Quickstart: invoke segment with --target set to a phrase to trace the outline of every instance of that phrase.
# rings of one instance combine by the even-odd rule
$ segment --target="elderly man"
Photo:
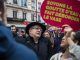
[[[30,23],[27,27],[26,25],[26,33],[29,35],[26,39],[26,43],[25,41],[26,45],[27,46],[33,50],[34,51],[35,51],[38,56],[39,60],[48,60],[48,49],[49,45],[47,39],[42,37],[43,32],[47,29],[46,28],[45,25],[40,24],[42,23],[35,22]]]

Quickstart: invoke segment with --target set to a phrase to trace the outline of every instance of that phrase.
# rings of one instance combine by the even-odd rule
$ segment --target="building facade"
[[[25,24],[22,23],[27,21],[28,22],[32,22],[37,21],[43,23],[43,21],[40,15],[40,11],[41,5],[43,1],[44,0],[7,0],[6,3],[6,7],[7,21],[7,25],[9,26],[14,24],[19,27],[25,27]]]

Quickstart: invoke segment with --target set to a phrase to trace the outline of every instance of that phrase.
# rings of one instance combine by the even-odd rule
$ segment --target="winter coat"
[[[48,60],[48,54],[49,56],[48,51],[49,44],[47,40],[47,39],[42,37],[40,38],[38,43],[35,43],[32,37],[28,36],[26,39],[25,45],[32,49],[34,51],[35,51],[39,59],[40,60]]]

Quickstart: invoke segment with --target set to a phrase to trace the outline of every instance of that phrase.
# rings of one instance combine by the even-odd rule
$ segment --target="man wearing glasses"
[[[48,60],[48,50],[49,42],[48,44],[47,39],[42,37],[43,32],[46,30],[46,26],[40,23],[36,22],[34,22],[30,23],[30,24],[26,26],[26,33],[29,35],[26,39],[26,43],[25,41],[26,46],[27,46],[33,50],[33,52],[34,50],[37,55],[39,59],[40,60]]]

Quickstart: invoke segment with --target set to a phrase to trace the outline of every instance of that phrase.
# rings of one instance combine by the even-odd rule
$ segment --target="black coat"
[[[17,35],[16,33],[15,35],[13,35],[14,38],[16,42],[23,44],[25,43],[25,38]]]
[[[38,56],[39,60],[48,60],[48,54],[49,56],[48,51],[49,43],[47,39],[42,37],[40,38],[38,43],[34,43],[34,41],[32,37],[28,36],[26,39],[26,43],[25,41],[26,46],[27,46],[33,50],[35,51],[35,52]]]

